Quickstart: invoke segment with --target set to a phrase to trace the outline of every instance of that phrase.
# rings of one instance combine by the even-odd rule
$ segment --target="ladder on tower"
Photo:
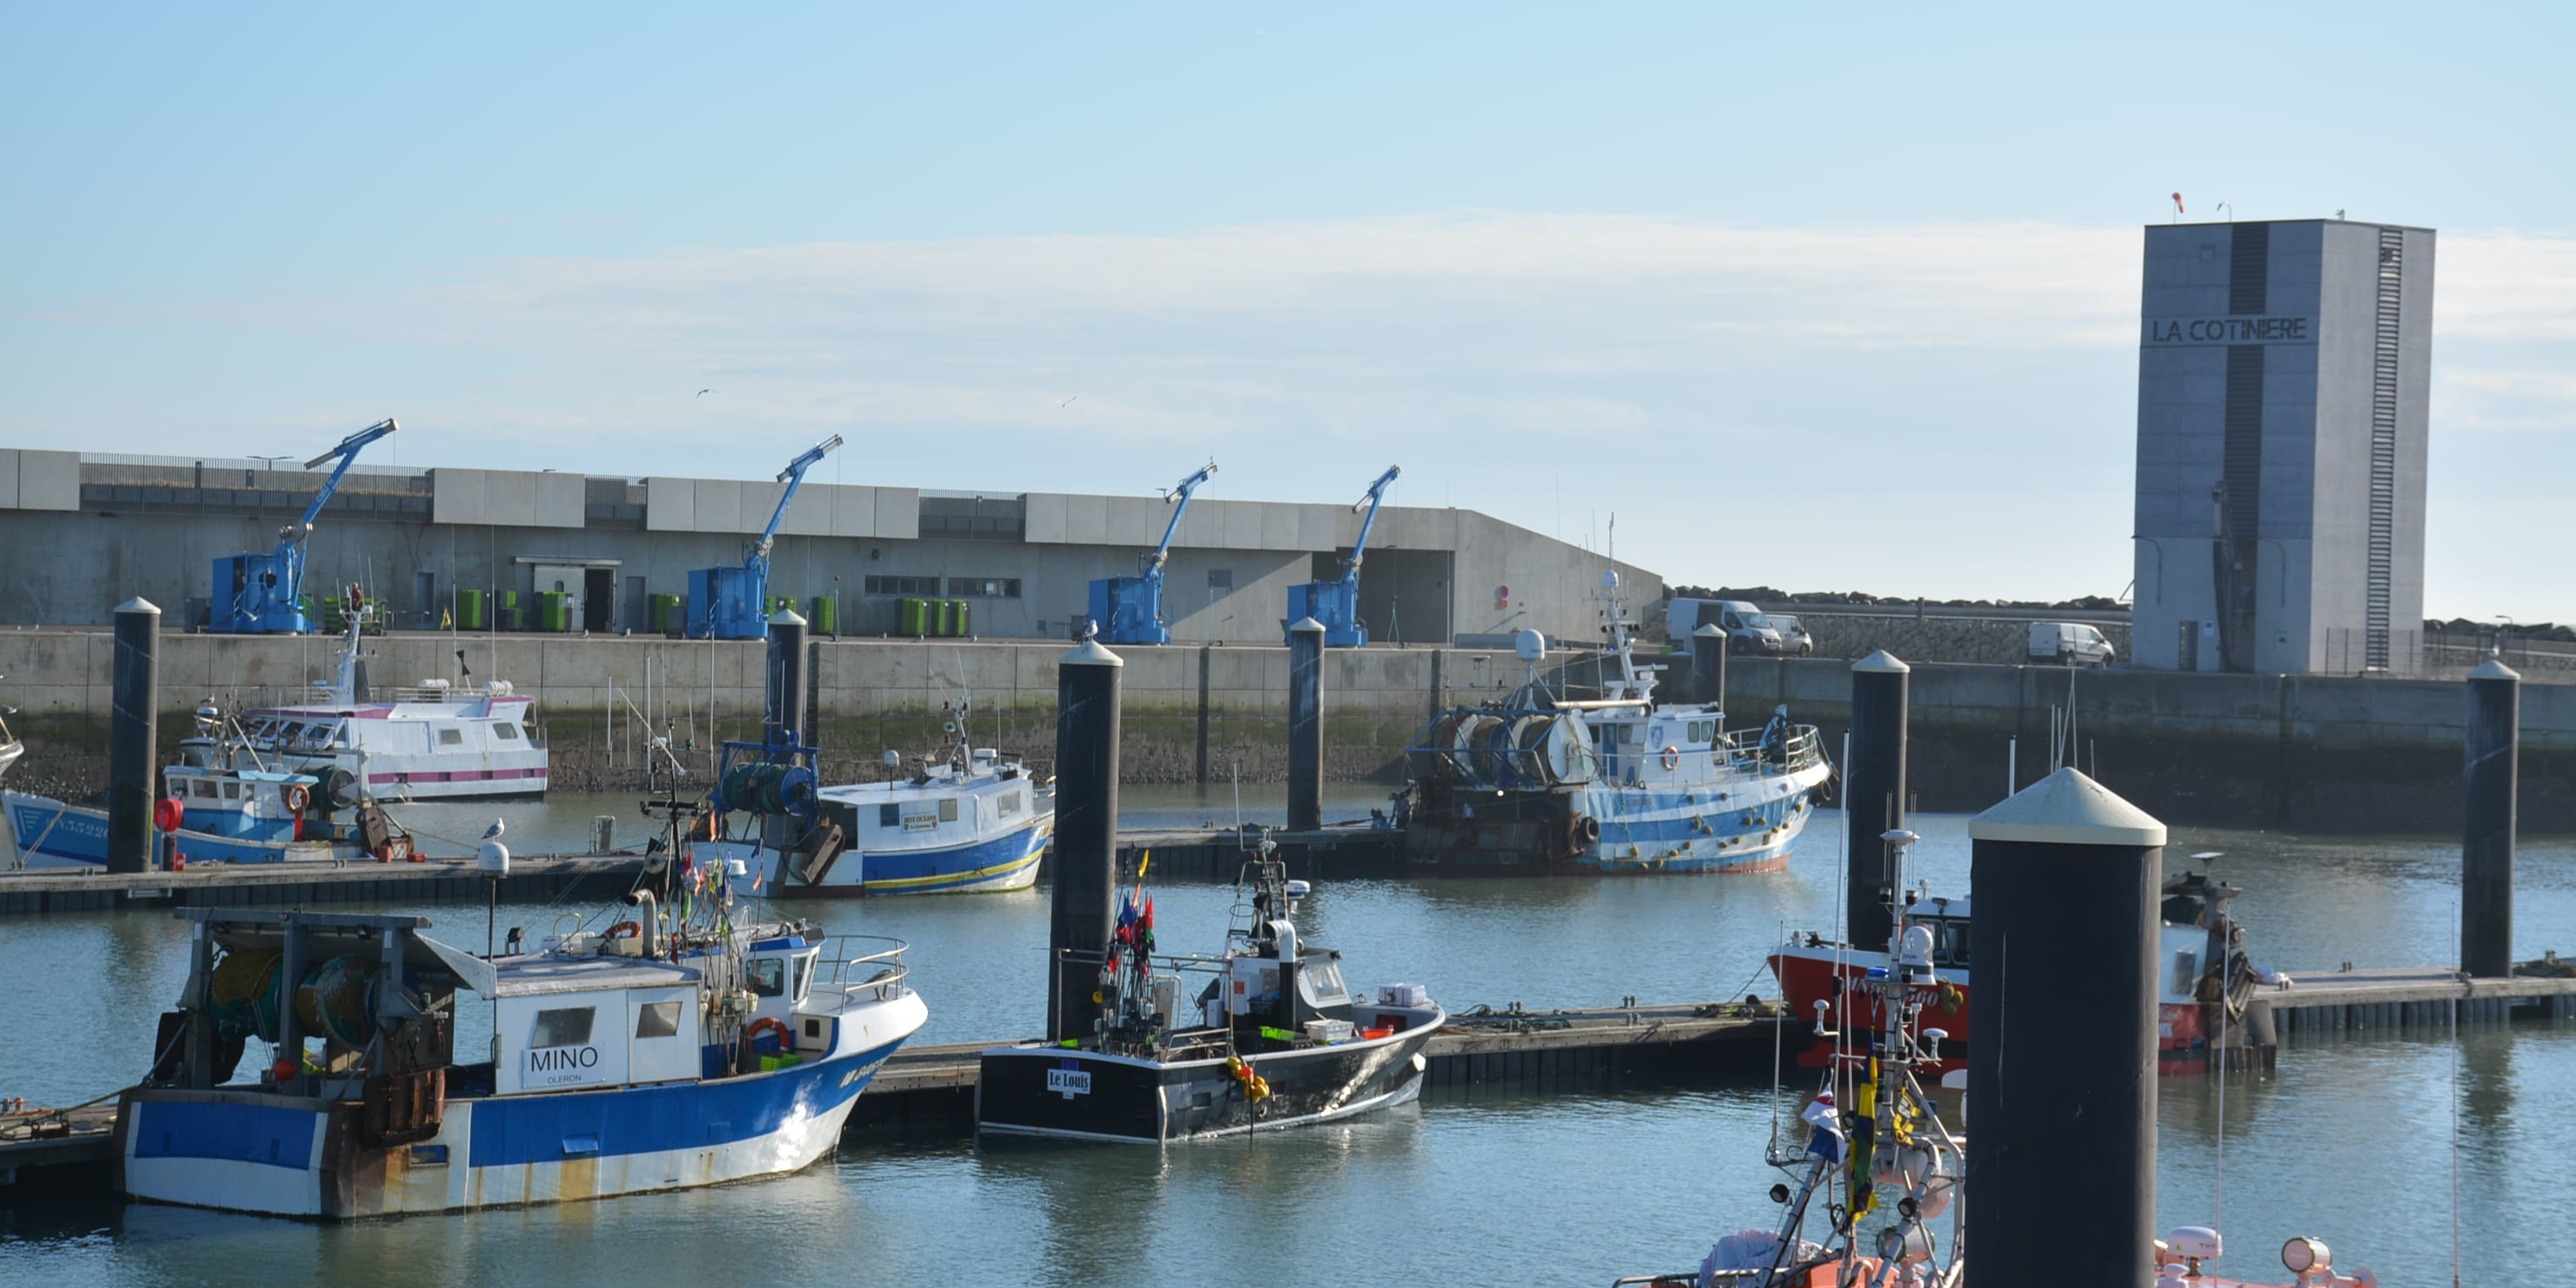
[[[2380,229],[2371,396],[2364,665],[2371,670],[2386,671],[2391,665],[2391,626],[2398,439],[2398,389],[2404,236],[2401,228]]]

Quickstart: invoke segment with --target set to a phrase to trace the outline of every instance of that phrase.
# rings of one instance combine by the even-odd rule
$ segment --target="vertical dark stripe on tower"
[[[2226,358],[2223,427],[2223,476],[2228,492],[2228,520],[2233,539],[2249,544],[2259,536],[2263,396],[2266,350],[2262,345],[2235,345],[2228,348]]]
[[[2268,268],[2270,223],[2233,224],[2230,263],[2230,290],[2229,313],[2233,315],[2261,315],[2268,310]]]

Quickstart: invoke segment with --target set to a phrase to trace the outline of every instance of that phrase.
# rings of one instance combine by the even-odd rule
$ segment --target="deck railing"
[[[812,987],[836,988],[848,995],[870,990],[874,1000],[883,1001],[898,994],[908,977],[908,967],[902,958],[909,945],[902,940],[886,936],[847,934],[828,937],[819,959]]]

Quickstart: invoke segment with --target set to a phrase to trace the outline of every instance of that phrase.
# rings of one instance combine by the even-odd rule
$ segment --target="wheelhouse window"
[[[675,1000],[644,1004],[638,1010],[635,1037],[641,1039],[672,1037],[678,1035],[681,1003]]]
[[[997,817],[1008,818],[1018,815],[1022,807],[1023,799],[1021,791],[1015,790],[999,794],[995,799]]]
[[[460,746],[463,740],[461,730],[453,727],[443,727],[437,730],[439,746]]]
[[[754,994],[764,997],[782,996],[786,989],[786,964],[783,958],[772,957],[752,958],[747,965],[748,985]]]
[[[953,822],[958,820],[959,816],[958,802],[956,798],[941,798],[938,803],[938,817],[940,822]]]
[[[892,802],[879,805],[878,816],[878,827],[885,829],[896,829],[901,827],[900,807]]]
[[[512,724],[504,722],[497,722],[492,725],[494,736],[501,740],[516,740],[520,737],[518,728]]]
[[[200,778],[194,781],[191,791],[196,798],[211,799],[216,796],[216,788],[212,781]]]
[[[788,996],[793,999],[801,1002],[805,995],[813,958],[801,956],[793,960]]]
[[[235,800],[241,797],[241,786],[237,781],[225,780],[221,785],[221,796],[227,800]]]
[[[540,1010],[536,1016],[530,1041],[531,1048],[544,1048],[585,1045],[589,1043],[594,1023],[595,1007],[578,1007]]]

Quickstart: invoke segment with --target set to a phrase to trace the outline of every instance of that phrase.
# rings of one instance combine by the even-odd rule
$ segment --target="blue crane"
[[[1163,498],[1175,507],[1159,546],[1140,558],[1140,574],[1092,580],[1089,589],[1089,620],[1103,642],[1113,644],[1166,644],[1171,638],[1162,611],[1164,565],[1192,495],[1218,468],[1213,459],[1203,468],[1184,479]]]
[[[1325,627],[1325,644],[1329,647],[1356,647],[1368,644],[1368,629],[1357,613],[1356,600],[1362,563],[1385,491],[1400,475],[1400,467],[1390,466],[1351,507],[1356,512],[1365,504],[1366,514],[1351,555],[1342,561],[1343,573],[1337,580],[1319,580],[1289,587],[1287,623],[1292,624],[1309,616]]]
[[[745,543],[745,561],[740,565],[693,570],[688,575],[685,631],[690,638],[753,639],[766,635],[768,562],[774,539],[807,471],[844,441],[837,433],[794,459],[776,477],[786,485],[767,524],[757,540]]]
[[[272,551],[237,554],[214,559],[207,629],[212,633],[303,634],[316,629],[304,610],[302,591],[306,543],[323,508],[337,490],[361,448],[399,429],[390,417],[347,437],[337,446],[303,463],[308,472],[336,458],[337,466],[297,521],[280,529],[280,539]]]

